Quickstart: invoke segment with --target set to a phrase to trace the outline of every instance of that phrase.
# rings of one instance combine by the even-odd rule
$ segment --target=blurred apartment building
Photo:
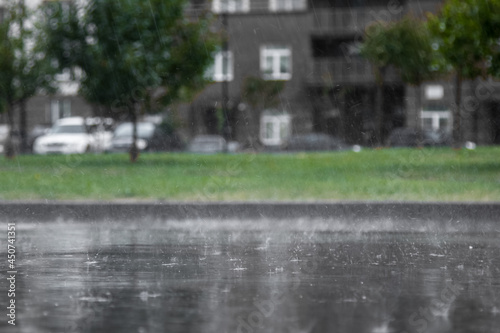
[[[212,12],[215,17],[215,27],[227,36],[226,42],[215,56],[214,63],[208,74],[213,82],[196,95],[191,103],[176,106],[177,112],[183,123],[183,131],[189,138],[199,134],[221,134],[246,146],[262,145],[271,147],[281,145],[290,135],[314,132],[321,132],[342,138],[349,143],[368,145],[374,144],[376,82],[371,64],[359,55],[359,44],[366,26],[375,22],[397,20],[409,13],[421,17],[427,12],[437,12],[442,0],[191,0],[186,10],[188,15],[195,17],[202,12]],[[394,69],[389,71],[384,91],[384,136],[396,127],[415,127],[419,120],[425,129],[449,131],[452,123],[451,107],[453,99],[453,76],[439,82],[426,82],[422,87],[422,110],[415,110],[415,88],[404,84]],[[478,80],[463,84],[463,139],[485,144],[500,144],[500,83]],[[38,124],[50,124],[59,118],[78,115],[84,116],[99,115],[101,108],[87,104],[77,93],[77,86],[71,82],[69,72],[60,75],[61,91],[54,96],[35,96],[27,104],[29,129]],[[277,102],[270,106],[263,102],[250,104],[245,84],[249,77],[267,81],[281,81],[284,85]],[[5,115],[0,115],[0,122],[4,122]]]
[[[437,12],[443,1],[437,0],[215,0],[211,1],[191,0],[191,11],[209,10],[218,14],[219,29],[227,32],[227,47],[216,55],[213,74],[214,83],[206,88],[189,106],[184,114],[189,114],[191,135],[202,133],[214,134],[220,131],[218,110],[227,99],[227,116],[231,128],[230,137],[244,144],[252,144],[256,141],[268,146],[279,145],[291,134],[314,132],[321,132],[340,137],[351,143],[369,145],[374,143],[375,105],[376,83],[371,64],[359,55],[359,44],[366,26],[375,22],[398,20],[408,13],[421,17],[427,12]],[[423,105],[422,110],[415,110],[415,89],[403,83],[394,69],[389,71],[384,91],[384,136],[397,127],[414,127],[419,120],[424,129],[450,131],[452,122],[451,107],[453,99],[453,78],[440,82],[426,82],[421,89]],[[500,143],[500,96],[493,81],[464,82],[463,139],[486,144]],[[244,81],[249,77],[259,77],[265,80],[284,80],[285,84],[277,106],[264,109],[253,109],[245,100]]]

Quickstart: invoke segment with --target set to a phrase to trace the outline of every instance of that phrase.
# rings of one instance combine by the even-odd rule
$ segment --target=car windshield
[[[73,134],[86,133],[86,130],[84,125],[57,125],[52,128],[51,133],[54,134]]]
[[[137,133],[138,137],[147,138],[152,136],[154,129],[154,124],[150,123],[140,123],[138,124],[137,125]],[[121,125],[115,130],[115,137],[131,137],[132,135],[132,124],[130,123],[126,123]]]

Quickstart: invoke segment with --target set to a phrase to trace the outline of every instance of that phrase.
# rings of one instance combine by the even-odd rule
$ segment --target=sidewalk
[[[209,219],[259,219],[263,218],[276,219],[312,218],[329,219],[348,219],[353,221],[372,219],[409,220],[431,221],[438,222],[468,223],[481,221],[486,222],[500,222],[500,203],[477,203],[469,202],[459,203],[439,202],[435,203],[415,202],[310,202],[155,202],[151,201],[133,202],[124,201],[112,202],[83,201],[79,202],[71,201],[36,201],[30,202],[8,201],[0,201],[0,220],[13,222],[22,221],[48,222],[58,220],[97,221],[101,220],[132,221],[150,219],[156,220]]]

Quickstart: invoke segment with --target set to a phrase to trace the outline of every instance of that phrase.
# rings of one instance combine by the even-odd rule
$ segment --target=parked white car
[[[68,118],[63,118],[58,120],[51,129],[48,134],[39,137],[34,141],[33,152],[37,154],[48,154],[52,153],[69,154],[79,154],[94,151],[102,151],[104,148],[102,144],[98,139],[98,135],[90,133],[85,119],[81,117],[72,117]]]

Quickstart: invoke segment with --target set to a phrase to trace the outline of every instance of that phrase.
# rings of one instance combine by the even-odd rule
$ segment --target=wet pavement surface
[[[106,222],[84,223],[73,222],[35,223],[17,223],[16,237],[16,327],[8,325],[5,313],[0,324],[0,332],[139,332],[379,332],[500,332],[500,234],[497,229],[477,231],[444,230],[430,226],[402,229],[394,228],[394,224],[368,221],[364,224],[319,220],[287,220],[229,221],[192,220],[186,221],[139,221],[135,223]],[[6,314],[8,282],[3,278],[0,284],[2,308]],[[7,251],[2,245],[2,271],[6,271]]]

